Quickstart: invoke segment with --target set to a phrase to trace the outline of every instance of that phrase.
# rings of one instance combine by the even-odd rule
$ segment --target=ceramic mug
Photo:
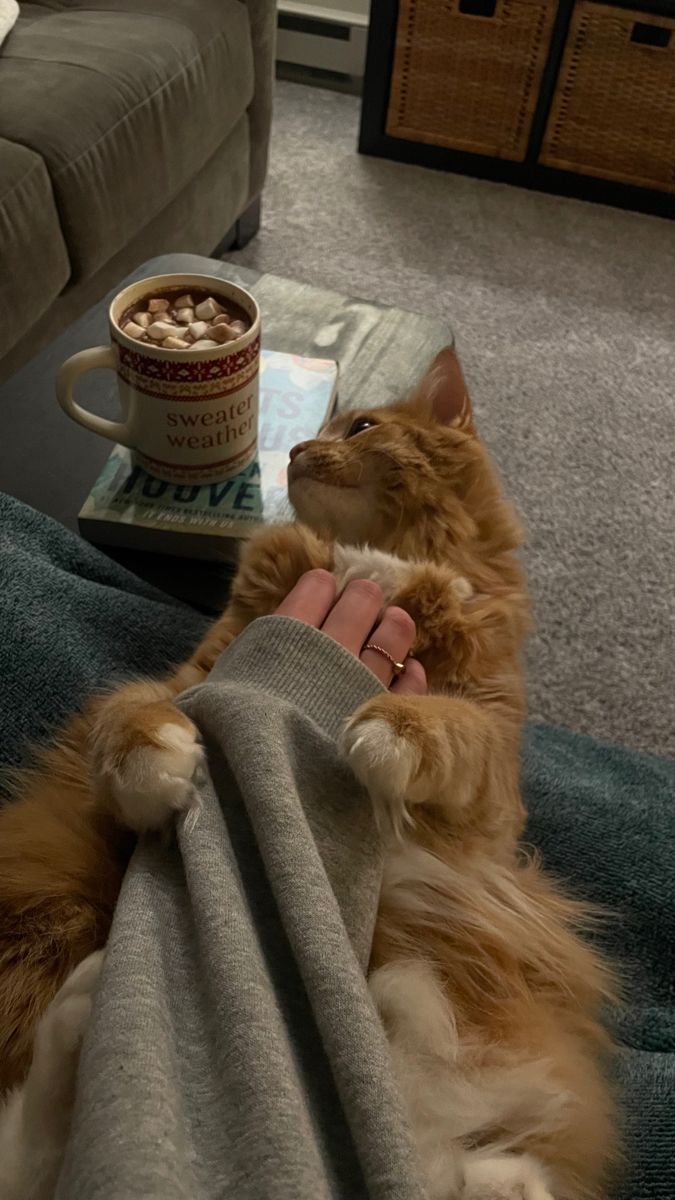
[[[58,370],[56,385],[57,398],[64,411],[83,426],[131,449],[133,460],[159,479],[197,484],[216,482],[239,472],[254,459],[257,446],[260,346],[260,312],[255,298],[242,288],[212,275],[170,274],[146,278],[127,286],[113,300],[108,310],[111,345],[83,350],[67,359]],[[226,304],[229,300],[243,309],[251,323],[249,329],[237,339],[214,348],[171,350],[127,336],[118,322],[132,305],[176,289],[185,292],[200,289]],[[109,420],[85,410],[73,397],[74,384],[84,372],[105,366],[116,372],[122,417],[118,422]]]

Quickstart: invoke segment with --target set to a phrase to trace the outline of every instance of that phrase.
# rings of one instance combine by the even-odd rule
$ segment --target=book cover
[[[94,543],[200,558],[235,559],[238,541],[264,524],[285,522],[293,518],[287,496],[286,475],[289,449],[298,442],[313,437],[332,414],[337,397],[338,366],[333,360],[312,359],[263,349],[261,355],[258,454],[253,463],[239,474],[219,483],[199,485],[170,483],[157,479],[132,463],[129,449],[116,445],[78,515],[81,534]]]

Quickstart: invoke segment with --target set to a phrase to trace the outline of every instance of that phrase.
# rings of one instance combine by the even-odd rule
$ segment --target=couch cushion
[[[50,4],[21,4],[22,16],[0,54],[0,135],[41,153],[47,165],[75,280],[91,274],[117,251],[190,181],[230,132],[250,102],[253,92],[253,65],[247,9],[239,0],[51,0]]]
[[[49,176],[43,158],[26,147],[0,138],[0,353],[14,345],[24,333],[50,305],[68,281],[70,269],[67,251],[63,240]]]

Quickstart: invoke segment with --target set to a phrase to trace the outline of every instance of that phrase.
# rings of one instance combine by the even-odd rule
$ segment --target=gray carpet
[[[675,422],[675,222],[359,156],[355,153],[359,105],[355,97],[279,82],[270,174],[264,200],[263,228],[255,241],[233,258],[254,267],[447,318],[454,326],[480,425],[528,528],[527,564],[538,624],[528,646],[531,716],[645,750],[675,752],[675,647],[673,643]]]

